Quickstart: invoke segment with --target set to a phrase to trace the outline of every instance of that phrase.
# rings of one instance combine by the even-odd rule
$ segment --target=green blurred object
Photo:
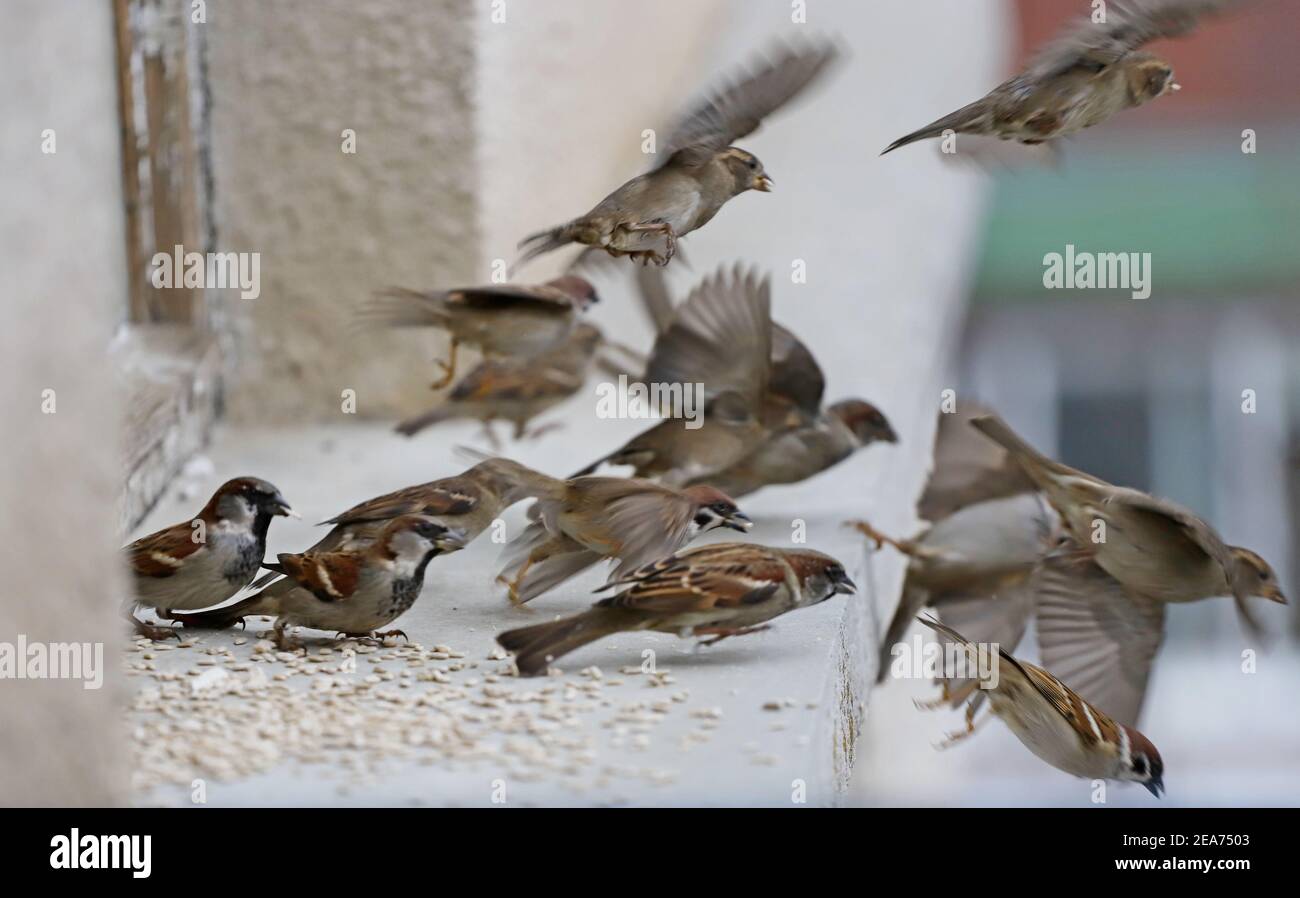
[[[1168,139],[1156,147],[1089,148],[1068,154],[1060,171],[1038,170],[999,176],[984,239],[974,293],[975,303],[1109,300],[1128,293],[1122,290],[1050,290],[1043,287],[1044,257],[1073,244],[1078,252],[1151,252],[1153,300],[1164,298],[1226,300],[1251,295],[1300,293],[1300,160],[1293,151],[1295,134],[1264,133],[1259,154],[1242,154],[1238,130],[1226,125],[1216,132]]]

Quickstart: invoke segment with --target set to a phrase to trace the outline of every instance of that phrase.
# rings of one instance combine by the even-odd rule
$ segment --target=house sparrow
[[[1091,17],[1082,17],[1032,59],[1028,69],[979,100],[891,144],[883,153],[951,131],[960,134],[987,135],[1034,145],[1072,134],[1101,123],[1122,110],[1137,107],[1178,89],[1171,65],[1138,49],[1155,39],[1182,36],[1193,30],[1201,18],[1243,5],[1246,0],[1112,0],[1104,22],[1094,23]]]
[[[359,310],[363,321],[390,327],[437,327],[450,333],[451,341],[449,361],[438,363],[445,375],[431,385],[437,390],[453,380],[458,348],[461,343],[475,345],[488,357],[531,357],[555,348],[569,337],[576,328],[580,314],[599,299],[593,285],[583,277],[569,273],[540,285],[494,284],[486,286],[426,292],[397,287],[386,290]]]
[[[1056,515],[1039,495],[1032,493],[970,505],[933,524],[912,540],[896,540],[882,534],[863,521],[851,525],[880,545],[888,544],[908,556],[909,562],[901,598],[880,647],[877,683],[884,683],[891,667],[893,646],[901,642],[918,612],[927,607],[938,608],[946,621],[961,628],[980,643],[996,643],[1014,651],[1035,608],[1034,593],[1027,585],[1039,561],[1054,549],[1060,529]]]
[[[638,479],[602,477],[581,477],[567,481],[553,480],[549,488],[538,491],[538,502],[528,511],[532,522],[505,550],[505,565],[496,580],[507,585],[512,603],[523,604],[607,557],[617,562],[615,577],[676,551],[698,535],[721,526],[746,533],[752,525],[749,518],[738,510],[733,500],[710,486],[694,486],[681,490]]]
[[[949,642],[965,647],[979,670],[996,670],[996,686],[992,677],[978,684],[987,692],[991,712],[1002,719],[1015,736],[1034,754],[1059,770],[1080,778],[1138,782],[1159,799],[1163,790],[1163,762],[1157,750],[1143,734],[1129,726],[1117,723],[1096,707],[1092,706],[1048,671],[1013,657],[1006,650],[999,650],[998,658],[988,658],[989,646],[977,644],[932,618],[923,617],[919,620]],[[975,732],[974,710],[968,712],[966,730],[949,737],[948,746]]]
[[[625,183],[586,214],[563,225],[527,237],[519,246],[526,249],[516,266],[572,242],[598,247],[615,256],[625,255],[665,265],[673,258],[677,239],[709,222],[727,201],[748,190],[769,191],[773,182],[755,155],[730,144],[753,133],[767,117],[808,87],[838,55],[831,45],[806,43],[782,48],[775,58],[763,60],[730,84],[710,94],[681,120],[658,152],[658,167]]]
[[[703,280],[676,311],[667,330],[658,336],[643,379],[648,384],[703,384],[704,410],[700,426],[692,428],[681,418],[668,417],[573,476],[587,475],[604,463],[633,466],[636,477],[655,478],[674,486],[703,481],[743,457],[768,434],[799,425],[804,419],[793,400],[769,392],[773,331],[770,314],[770,280],[738,266],[730,273],[723,269]]]
[[[843,566],[832,557],[810,550],[788,550],[741,543],[720,543],[685,551],[638,568],[602,588],[630,587],[601,601],[584,613],[550,622],[503,632],[496,639],[503,648],[513,653],[521,676],[544,674],[550,662],[604,636],[623,631],[652,630],[683,636],[711,637],[705,645],[730,637],[768,629],[765,623],[789,611],[819,603],[839,593],[851,594],[856,591]]]
[[[1047,458],[1017,436],[1000,418],[990,416],[975,418],[970,424],[1009,452],[1061,516],[1066,530],[1082,552],[1129,590],[1162,602],[1185,602],[1231,594],[1242,610],[1248,597],[1255,596],[1285,603],[1273,571],[1259,556],[1249,550],[1226,545],[1209,524],[1184,507],[1130,488],[1118,487]]]
[[[515,441],[528,436],[538,437],[555,426],[541,426],[529,434],[527,427],[531,421],[576,394],[583,386],[602,341],[601,331],[593,325],[581,322],[568,338],[551,349],[529,358],[484,359],[455,385],[440,406],[398,424],[396,430],[409,437],[441,421],[465,418],[479,420],[490,443],[497,448],[500,442],[491,428],[492,421],[503,419],[513,424]]]
[[[145,624],[132,614],[136,605],[154,608],[159,617],[170,618],[175,610],[192,610],[219,604],[249,585],[262,562],[271,517],[295,514],[277,488],[265,481],[254,477],[239,477],[222,484],[193,520],[175,524],[132,542],[124,549],[134,577],[134,594],[124,611],[138,633],[156,640],[176,633],[172,629]]]
[[[1036,487],[1020,466],[1004,449],[985,438],[968,425],[972,418],[992,415],[992,409],[974,402],[964,400],[957,403],[952,411],[939,414],[934,446],[932,470],[917,508],[918,517],[928,521],[938,521],[963,508],[982,502],[1034,491]]]
[[[753,444],[745,454],[723,470],[700,475],[688,483],[707,482],[734,497],[746,495],[766,486],[802,481],[839,463],[853,452],[877,441],[897,442],[897,437],[883,413],[864,400],[845,400],[823,409],[821,405],[825,389],[825,375],[809,348],[788,329],[773,321],[770,330],[770,370],[767,389],[768,418],[782,424]],[[658,334],[667,333],[675,320],[676,310],[661,269],[644,267],[637,270],[636,280],[643,309]]]
[[[404,515],[389,522],[371,545],[358,549],[335,551],[311,551],[301,554],[279,554],[277,564],[267,564],[285,577],[260,592],[230,606],[177,617],[185,626],[225,628],[250,615],[275,615],[275,639],[281,649],[292,648],[287,628],[301,626],[358,637],[404,636],[401,630],[377,632],[409,609],[422,592],[427,564],[437,555],[460,550],[465,544],[465,535],[420,515]]]
[[[808,423],[773,435],[754,450],[723,470],[710,476],[709,482],[733,497],[744,497],[766,486],[797,483],[833,467],[860,449],[877,442],[898,443],[898,438],[886,418],[876,407],[862,400],[846,400],[827,407]]]

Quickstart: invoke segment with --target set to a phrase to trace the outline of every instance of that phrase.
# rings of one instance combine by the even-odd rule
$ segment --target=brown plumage
[[[1242,6],[1249,0],[1111,0],[1104,22],[1094,22],[1091,16],[1082,17],[1032,59],[1028,69],[971,104],[893,142],[884,153],[921,140],[942,136],[946,130],[959,134],[985,135],[1032,145],[1075,133],[1101,123],[1122,110],[1138,107],[1178,88],[1171,65],[1138,49],[1155,39],[1181,36],[1191,31],[1204,18]]]
[[[617,562],[614,577],[676,551],[699,534],[721,527],[746,532],[752,525],[731,499],[710,486],[694,486],[681,490],[638,479],[602,477],[579,477],[567,481],[553,480],[549,489],[538,493],[538,502],[528,511],[532,523],[508,545],[498,581],[507,584],[512,602],[525,603],[606,558]]]
[[[615,256],[627,255],[666,265],[675,252],[676,239],[708,223],[728,200],[748,190],[769,191],[773,183],[759,160],[751,153],[730,144],[753,133],[764,119],[806,89],[831,64],[837,52],[828,44],[800,43],[779,49],[773,58],[764,58],[724,88],[713,92],[683,117],[657,152],[660,162],[654,169],[625,183],[582,217],[526,238],[519,246],[525,250],[516,267],[540,255],[574,242],[601,248]]]
[[[769,621],[785,612],[819,603],[839,593],[853,593],[854,586],[837,560],[812,550],[789,550],[738,543],[722,543],[682,552],[644,566],[607,584],[606,588],[629,587],[595,605],[591,610],[572,617],[504,632],[496,638],[503,648],[515,654],[517,667],[523,676],[543,674],[552,661],[604,636],[620,631],[653,630],[677,634],[713,637],[710,641],[758,631]]]

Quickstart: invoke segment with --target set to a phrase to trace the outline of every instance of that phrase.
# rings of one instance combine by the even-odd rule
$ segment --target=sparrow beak
[[[887,427],[883,436],[881,437],[882,441],[895,444],[899,442],[898,436],[892,427]]]
[[[1287,598],[1277,586],[1270,585],[1263,588],[1260,594],[1262,598],[1284,605],[1288,604]]]
[[[753,189],[763,192],[771,192],[774,182],[768,175],[764,174],[754,179],[753,184]]]
[[[272,501],[272,510],[274,515],[281,516],[286,516],[300,519],[301,515],[290,507],[287,501],[282,496],[276,495]]]
[[[449,529],[434,540],[435,546],[443,553],[448,553],[457,551],[464,548],[468,542],[466,532],[455,529]]]
[[[1164,788],[1162,779],[1156,778],[1143,783],[1143,786],[1158,799],[1161,798]]]
[[[1171,82],[1169,86],[1169,92],[1177,92],[1181,90],[1182,86],[1175,82]]]
[[[725,517],[722,526],[742,533],[750,531],[753,525],[752,520],[746,515],[738,510]]]
[[[836,581],[834,585],[834,593],[852,595],[856,594],[856,586],[850,578],[844,576],[843,578]]]

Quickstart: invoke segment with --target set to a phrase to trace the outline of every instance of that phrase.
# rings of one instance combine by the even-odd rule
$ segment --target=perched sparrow
[[[874,406],[862,400],[844,400],[821,411],[809,423],[774,435],[738,461],[709,478],[709,482],[733,497],[742,497],[766,486],[797,483],[833,467],[860,449],[879,441],[897,443],[898,439],[884,415]]]
[[[406,515],[389,522],[374,542],[362,549],[278,555],[279,564],[267,564],[285,577],[255,595],[227,607],[176,617],[188,627],[226,627],[253,615],[276,615],[275,638],[282,649],[292,647],[286,628],[298,626],[362,637],[406,636],[399,630],[377,632],[411,607],[423,589],[426,565],[437,555],[458,550],[465,545],[465,535],[419,515]]]
[[[601,477],[581,477],[567,481],[553,480],[549,488],[537,490],[538,501],[528,512],[533,521],[506,549],[504,566],[496,580],[506,583],[512,603],[525,603],[605,558],[618,561],[615,577],[676,551],[699,534],[722,526],[745,533],[753,525],[730,498],[709,486],[695,486],[680,490],[637,479]]]
[[[980,670],[997,670],[996,686],[992,678],[978,683],[988,694],[990,708],[1031,752],[1057,769],[1080,778],[1138,782],[1159,799],[1163,789],[1163,763],[1157,750],[1145,736],[1130,726],[1117,723],[1045,670],[1016,658],[1001,649],[997,658],[988,658],[989,647],[972,642],[953,629],[925,616],[920,620],[950,642],[963,646],[977,658]],[[975,732],[974,705],[970,706],[965,730],[949,737],[948,744],[955,743]]]
[[[965,507],[986,501],[1034,491],[1036,487],[1020,466],[1004,449],[985,438],[968,425],[972,418],[991,415],[991,409],[974,402],[960,401],[952,412],[940,413],[935,437],[933,468],[917,508],[918,517],[928,521],[938,521]]]
[[[1035,608],[1034,593],[1027,585],[1039,561],[1054,548],[1059,525],[1055,514],[1038,494],[1028,494],[971,505],[934,524],[912,540],[894,540],[861,521],[852,525],[879,544],[889,544],[908,556],[909,562],[902,596],[881,645],[877,682],[885,682],[891,667],[893,646],[900,642],[919,611],[927,607],[938,608],[946,621],[963,628],[976,642],[1000,644],[1014,651]]]
[[[581,322],[566,340],[534,357],[515,359],[485,359],[455,385],[442,404],[428,412],[402,422],[395,429],[409,437],[429,426],[443,421],[464,418],[479,420],[490,443],[495,447],[500,443],[491,428],[492,421],[503,419],[514,425],[514,440],[521,440],[527,435],[537,437],[555,425],[541,426],[528,435],[527,427],[532,420],[576,394],[583,387],[602,340],[601,331],[592,325]]]
[[[551,661],[605,636],[622,631],[652,630],[686,636],[710,636],[707,645],[725,638],[765,630],[767,622],[791,610],[814,605],[841,593],[852,594],[856,589],[840,563],[821,553],[809,550],[794,551],[739,543],[720,543],[682,552],[639,568],[605,586],[629,588],[594,605],[589,611],[556,621],[507,631],[496,637],[502,647],[515,654],[518,671],[526,677],[544,673]]]
[[[692,482],[707,482],[735,497],[746,495],[766,486],[802,481],[839,463],[853,452],[877,441],[897,442],[897,437],[882,412],[863,400],[845,400],[823,409],[821,405],[825,389],[825,375],[809,348],[788,329],[773,321],[770,327],[770,367],[767,404],[787,426],[767,434],[729,467],[695,478]],[[636,281],[644,310],[659,335],[669,332],[677,314],[662,271],[644,266],[637,270]]]
[[[1000,86],[981,99],[889,145],[884,154],[916,141],[937,137],[950,130],[959,134],[986,135],[1033,145],[1075,133],[1098,124],[1125,109],[1134,108],[1178,89],[1171,65],[1138,49],[1155,39],[1185,35],[1194,29],[1200,19],[1242,5],[1245,0],[1113,0],[1103,22],[1095,23],[1090,16],[1082,18],[1032,59],[1028,70]]]
[[[738,266],[732,273],[724,269],[704,279],[676,311],[668,328],[658,336],[643,380],[648,384],[702,384],[705,404],[701,425],[693,428],[682,418],[668,417],[573,476],[587,475],[604,463],[633,466],[637,477],[655,478],[674,486],[707,481],[711,475],[741,459],[769,434],[796,426],[805,419],[795,401],[769,392],[773,331],[770,314],[770,281]]]
[[[439,363],[445,375],[432,385],[436,390],[451,382],[454,376],[458,346],[463,343],[477,346],[488,357],[531,357],[552,349],[566,340],[577,326],[579,315],[599,299],[593,286],[586,279],[570,273],[540,285],[497,284],[486,286],[427,292],[392,287],[361,308],[362,319],[390,327],[437,327],[449,332],[451,339],[450,360]]]
[[[729,144],[754,132],[764,119],[804,90],[835,59],[836,51],[831,46],[806,44],[782,49],[775,59],[766,59],[729,85],[710,95],[683,118],[657,153],[662,162],[655,169],[624,184],[586,214],[558,227],[527,237],[519,246],[527,248],[515,267],[543,254],[573,242],[603,248],[613,256],[627,255],[666,265],[675,252],[676,239],[708,223],[728,200],[748,190],[770,191],[772,184],[761,163],[753,154]]]
[[[294,514],[276,487],[262,479],[241,476],[222,485],[193,520],[179,523],[132,542],[125,549],[134,577],[134,596],[125,609],[136,631],[155,640],[175,633],[171,629],[148,625],[133,617],[134,606],[153,607],[161,618],[170,618],[174,610],[192,610],[219,604],[249,585],[262,562],[271,517]]]

